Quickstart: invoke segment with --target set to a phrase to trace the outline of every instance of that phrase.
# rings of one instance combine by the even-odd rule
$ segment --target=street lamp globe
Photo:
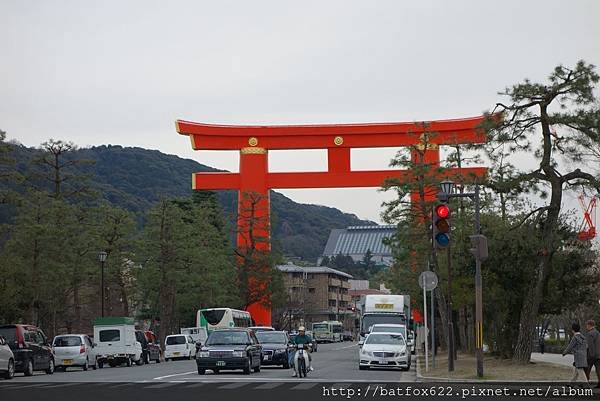
[[[454,192],[455,184],[453,181],[447,180],[445,180],[440,183],[441,192],[442,192],[445,194],[451,194]]]
[[[107,257],[107,252],[103,251],[101,251],[100,253],[99,251],[98,257],[100,262],[105,262]]]

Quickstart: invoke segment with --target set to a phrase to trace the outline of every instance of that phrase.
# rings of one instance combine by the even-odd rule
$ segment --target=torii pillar
[[[252,206],[246,194],[253,193],[260,195],[260,200],[254,205],[256,218],[266,222],[254,228],[254,236],[261,239],[255,248],[270,251],[270,220],[269,189],[369,187],[380,187],[388,177],[406,181],[412,179],[411,171],[397,170],[351,171],[350,153],[352,148],[371,148],[382,147],[423,146],[425,162],[434,169],[440,165],[439,145],[481,143],[485,141],[485,133],[477,127],[484,121],[482,116],[472,118],[414,123],[337,124],[325,125],[251,126],[219,125],[176,120],[177,133],[189,136],[194,150],[238,150],[240,154],[240,166],[239,173],[216,172],[194,173],[192,177],[192,188],[198,190],[217,190],[238,189],[238,224],[237,247],[242,248],[248,246],[247,223],[239,216]],[[268,153],[269,149],[276,150],[305,149],[328,149],[328,170],[323,172],[268,172]],[[271,311],[269,305],[269,294],[265,293],[263,301],[252,304],[248,308],[257,324],[271,325]],[[439,178],[454,177],[462,173],[466,177],[483,177],[487,170],[482,167],[468,167],[460,169],[447,169]],[[267,283],[249,283],[258,292],[263,291]],[[425,195],[426,201],[436,198],[433,190]],[[413,202],[419,199],[417,194],[410,194]],[[425,142],[423,136],[427,133],[432,133]],[[412,159],[416,162],[416,152],[412,151]]]

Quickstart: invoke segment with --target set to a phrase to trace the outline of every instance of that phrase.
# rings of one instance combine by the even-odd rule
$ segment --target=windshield
[[[61,337],[56,337],[54,340],[53,346],[56,347],[73,347],[82,345],[80,337],[74,336],[63,336]]]
[[[6,327],[0,328],[0,336],[4,337],[7,343],[12,343],[17,341],[16,333],[17,327],[15,326],[11,326],[13,327]]]
[[[262,332],[257,332],[256,335],[260,342],[263,343],[287,344],[287,339],[284,333],[281,333],[264,331]]]
[[[169,336],[171,337],[167,337],[166,344],[169,345],[179,345],[186,344],[186,337],[184,336]]]
[[[213,331],[210,335],[205,345],[244,345],[250,342],[250,340],[247,333],[242,331]]]
[[[401,334],[371,334],[366,338],[365,344],[374,344],[395,345],[405,345],[404,339]]]
[[[313,324],[313,329],[315,332],[319,332],[328,331],[329,329],[329,325],[324,323],[322,324]]]
[[[203,317],[205,318],[208,323],[212,325],[216,325],[220,323],[226,311],[223,309],[219,310],[205,310],[201,312]]]
[[[362,334],[368,332],[370,327],[376,324],[399,324],[406,325],[406,319],[403,315],[389,314],[369,314],[363,316],[361,330]]]
[[[403,335],[405,331],[405,327],[399,326],[383,326],[375,325],[374,327],[373,325],[371,332],[382,332],[403,333]]]
[[[101,330],[99,333],[99,341],[102,342],[107,342],[120,341],[120,331],[118,330]]]

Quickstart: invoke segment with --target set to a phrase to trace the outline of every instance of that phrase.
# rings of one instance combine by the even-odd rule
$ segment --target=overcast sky
[[[173,121],[178,118],[207,123],[242,124],[287,124],[413,121],[470,117],[490,108],[500,99],[496,92],[525,78],[542,81],[559,62],[572,67],[580,58],[600,66],[600,1],[324,1],[84,1],[52,1],[0,0],[0,128],[25,145],[36,146],[49,138],[69,140],[81,146],[108,144],[149,148],[195,160],[214,167],[237,171],[239,158],[234,152],[194,152],[187,137],[176,134]],[[329,205],[380,222],[381,203],[386,197],[375,189],[281,190],[296,201]],[[281,151],[270,153],[271,171],[326,170],[325,151]],[[353,169],[386,169],[395,149],[353,151]]]

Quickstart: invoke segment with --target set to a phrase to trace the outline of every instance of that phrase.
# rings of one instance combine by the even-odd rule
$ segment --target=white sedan
[[[410,356],[403,335],[399,333],[393,333],[378,332],[374,333],[370,333],[366,338],[359,352],[359,369],[364,370],[372,367],[389,368],[399,368],[405,370],[409,370],[411,365]]]

